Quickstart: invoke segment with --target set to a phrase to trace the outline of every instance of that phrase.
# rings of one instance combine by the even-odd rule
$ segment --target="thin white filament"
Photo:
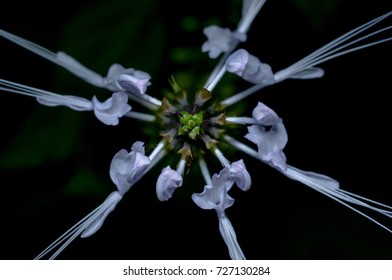
[[[342,46],[338,47],[340,45],[357,35],[365,31],[381,21],[392,15],[392,11],[387,13],[364,24],[346,33],[317,50],[281,72],[288,72],[292,75],[304,69],[326,61],[338,56],[357,50],[379,44],[392,39],[392,38],[388,38],[371,43],[356,47],[334,55],[330,55],[337,51],[347,47],[353,44],[387,30],[391,28],[391,26],[384,28],[361,37],[346,44]],[[275,78],[279,81],[284,80],[287,75],[282,74],[281,76],[280,74]]]
[[[61,253],[65,248],[67,246],[77,237],[78,237],[87,226],[88,225],[87,221],[92,221],[102,213],[102,205],[100,205],[96,208],[68,230],[52,243],[44,250],[37,256],[35,258],[36,260],[40,259],[66,240],[68,240],[48,259],[53,259],[57,257],[57,255]]]
[[[88,214],[68,230],[58,238],[39,254],[35,259],[40,259],[46,255],[62,243],[61,247],[57,249],[53,255],[51,255],[49,259],[54,259],[74,240],[98,217],[104,212],[106,211],[108,205],[111,205],[111,201],[109,201],[104,204],[100,205]],[[159,144],[158,147],[153,151],[154,155],[150,155],[151,163],[148,167],[143,173],[142,177],[153,168],[165,154],[165,152]]]
[[[364,24],[346,33],[320,48],[304,58],[284,69],[275,73],[275,83],[280,82],[304,70],[343,55],[366,48],[390,41],[392,40],[392,37],[389,37],[347,49],[346,48],[371,37],[391,29],[392,26],[385,27],[348,42],[347,41],[362,33],[388,17],[392,15],[392,11],[387,13]],[[237,94],[222,101],[221,104],[224,108],[234,104],[265,87],[263,84],[256,84],[241,92],[237,93]]]
[[[75,69],[75,68],[59,59],[58,58],[56,53],[54,53],[47,49],[34,43],[22,38],[0,29],[0,35],[18,45],[25,48],[30,51],[56,64],[66,69],[72,73],[78,75],[80,74],[80,69]],[[87,80],[98,80],[102,79],[102,76],[87,68],[83,66],[83,70],[86,74],[82,75],[90,78]]]
[[[13,82],[2,79],[0,79],[0,84],[6,87],[0,87],[0,90],[11,92],[19,94],[36,98],[44,98],[48,100],[52,99],[53,101],[64,100],[68,105],[75,106],[79,108],[84,108],[87,110],[92,110],[91,102],[86,99],[84,102],[81,97],[80,100],[76,100],[73,98],[63,95],[58,94],[44,90]]]
[[[266,0],[249,0],[253,2],[246,9],[246,15],[243,14],[237,28],[237,31],[243,33],[247,33],[252,23],[264,4],[265,4]],[[246,0],[245,0],[242,2],[250,2]]]
[[[386,205],[358,195],[345,191],[341,189],[334,189],[328,188],[319,184],[315,187],[315,183],[310,181],[307,176],[297,171],[297,169],[289,165],[288,165],[287,171],[281,171],[280,169],[276,169],[288,177],[296,180],[327,196],[361,215],[386,230],[392,233],[392,230],[368,215],[350,205],[349,203],[355,204],[369,209],[377,212],[390,218],[392,218],[392,212],[381,208],[376,207],[362,201],[366,201],[374,204],[388,209],[392,209],[392,207]],[[242,143],[229,136],[226,136],[223,138],[237,149],[242,151],[247,154],[263,162],[258,156],[257,151]]]

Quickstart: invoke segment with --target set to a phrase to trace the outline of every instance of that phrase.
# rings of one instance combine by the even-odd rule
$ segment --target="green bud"
[[[200,133],[202,129],[200,127],[203,122],[203,116],[204,112],[202,111],[192,114],[186,111],[181,111],[180,114],[179,120],[181,125],[178,129],[178,135],[186,135],[193,140],[196,140],[197,137]]]

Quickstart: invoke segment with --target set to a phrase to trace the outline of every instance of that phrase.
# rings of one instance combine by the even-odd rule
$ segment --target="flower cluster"
[[[170,81],[172,91],[162,98],[151,96],[148,91],[152,78],[148,73],[132,68],[126,68],[116,63],[110,67],[106,76],[102,76],[86,67],[65,52],[54,53],[32,42],[0,29],[0,36],[62,67],[91,85],[111,91],[111,96],[101,103],[95,95],[90,99],[69,95],[64,95],[0,79],[0,90],[32,97],[44,106],[65,106],[77,111],[93,111],[97,119],[106,125],[116,126],[124,116],[156,125],[160,139],[153,150],[146,153],[144,143],[140,141],[133,143],[130,150],[122,149],[114,155],[109,168],[110,177],[116,188],[101,204],[39,254],[37,260],[46,257],[55,258],[77,237],[86,238],[96,233],[127,192],[163,158],[170,154],[177,158],[177,164],[166,165],[157,177],[156,194],[160,201],[170,200],[177,189],[187,187],[187,168],[198,168],[205,182],[204,189],[199,193],[193,193],[190,198],[198,208],[216,211],[220,234],[232,259],[245,259],[246,253],[242,251],[233,225],[225,211],[236,202],[230,194],[233,187],[246,192],[252,187],[251,175],[247,170],[244,159],[232,158],[225,147],[229,146],[273,168],[278,172],[323,194],[356,212],[392,233],[391,229],[364,212],[360,208],[374,211],[389,218],[392,218],[392,207],[341,189],[337,181],[325,175],[299,169],[288,164],[284,149],[288,141],[288,134],[283,120],[272,108],[260,101],[252,106],[253,110],[249,116],[231,115],[228,108],[262,89],[290,79],[313,79],[323,77],[325,71],[318,66],[324,62],[348,53],[392,40],[388,37],[365,43],[361,41],[389,30],[391,26],[367,32],[391,15],[391,11],[345,34],[288,67],[277,71],[238,45],[246,42],[251,24],[267,0],[243,0],[241,19],[235,30],[214,25],[205,27],[204,32],[207,39],[201,46],[201,51],[208,54],[211,59],[219,59],[215,67],[204,84],[194,92],[185,91],[173,77]],[[222,100],[215,93],[216,87],[225,75],[234,78],[240,78],[250,84],[249,88]],[[211,170],[205,154],[212,154],[221,166],[220,170]],[[147,112],[137,112],[128,103],[129,99],[145,108]],[[233,136],[232,132],[244,128],[248,131],[239,139]]]

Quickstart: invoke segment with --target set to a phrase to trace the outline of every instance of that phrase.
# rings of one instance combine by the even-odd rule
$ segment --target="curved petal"
[[[226,70],[233,73],[237,74],[245,80],[252,83],[265,85],[265,86],[273,84],[275,81],[274,75],[271,68],[268,64],[263,63],[256,57],[250,54],[244,49],[239,49],[229,56],[226,63]]]
[[[123,92],[117,92],[113,93],[112,97],[108,99],[103,103],[99,102],[95,96],[94,96],[92,100],[93,104],[94,112],[97,118],[105,124],[110,125],[117,125],[119,122],[119,118],[123,116],[131,110],[131,106],[127,104],[128,96]]]
[[[117,79],[117,83],[121,88],[123,90],[136,94],[143,94],[147,91],[147,86],[150,85],[150,81],[151,77],[148,73],[137,70],[131,75],[129,74],[121,74]]]
[[[228,168],[224,168],[219,174],[214,174],[212,178],[212,185],[206,185],[203,192],[199,194],[193,194],[192,199],[200,208],[205,209],[215,209],[219,215],[223,214],[225,209],[233,205],[234,199],[228,195],[228,191],[232,186],[234,182],[231,176],[230,172]]]
[[[269,163],[273,166],[278,168],[282,170],[286,170],[286,158],[283,152],[283,150],[288,140],[287,132],[283,124],[282,120],[281,120],[268,131],[262,126],[257,125],[253,125],[248,127],[248,131],[249,133],[245,135],[245,139],[246,138],[258,146],[258,154],[260,159]]]
[[[255,121],[259,124],[265,126],[271,126],[275,125],[281,120],[278,115],[274,111],[264,104],[260,102],[259,101],[257,105],[255,108],[252,113],[252,116]]]
[[[230,167],[230,171],[232,179],[233,179],[236,184],[241,190],[245,191],[249,190],[249,189],[251,185],[251,177],[245,166],[245,165],[242,159],[240,160],[232,163]]]
[[[229,28],[222,28],[215,25],[212,25],[204,28],[204,33],[208,39],[202,46],[202,52],[209,52],[209,57],[214,58],[218,57],[222,53],[227,52],[235,46],[237,42],[246,40],[246,34],[236,32],[232,32]]]
[[[156,192],[159,200],[162,201],[166,201],[171,198],[175,190],[182,185],[183,181],[183,180],[182,176],[168,166],[167,165],[162,171],[159,177],[158,178],[156,186]]]
[[[143,176],[144,172],[147,168],[150,165],[151,161],[148,157],[144,155],[144,148],[142,147],[143,143],[138,141],[133,145],[130,153],[123,149],[116,153],[112,160],[110,167],[110,176],[113,182],[117,187],[119,192],[123,194],[128,191],[131,186]]]

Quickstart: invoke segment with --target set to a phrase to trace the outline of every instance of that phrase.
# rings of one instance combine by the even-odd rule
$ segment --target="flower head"
[[[214,174],[210,184],[206,185],[203,192],[199,194],[193,194],[192,198],[196,205],[203,209],[209,210],[210,209],[215,209],[218,215],[220,233],[229,250],[230,257],[233,259],[246,259],[238,243],[234,229],[230,221],[225,214],[225,210],[233,205],[234,200],[228,193],[234,183],[228,168],[224,168],[219,174]]]
[[[307,79],[320,78],[325,74],[318,64],[348,53],[389,41],[392,36],[362,44],[362,40],[371,40],[374,35],[391,30],[390,26],[366,34],[365,31],[392,15],[391,11],[347,33],[295,63],[279,71],[273,72],[271,67],[243,48],[237,49],[238,44],[246,42],[251,24],[266,0],[243,0],[241,17],[235,30],[214,25],[204,27],[204,33],[207,38],[201,48],[211,59],[220,57],[204,83],[186,90],[172,77],[169,81],[171,90],[164,90],[164,96],[155,97],[148,94],[151,77],[149,73],[133,68],[126,68],[117,63],[112,64],[105,77],[81,64],[78,60],[62,51],[52,52],[36,44],[0,29],[1,36],[62,67],[90,84],[111,91],[105,102],[100,102],[95,95],[90,99],[75,95],[63,95],[0,79],[0,90],[32,97],[45,106],[65,106],[77,111],[92,111],[101,122],[108,125],[117,125],[123,116],[146,123],[140,131],[132,125],[131,136],[149,139],[148,146],[140,141],[134,142],[130,151],[121,148],[113,157],[109,167],[110,178],[116,187],[101,204],[36,257],[41,258],[53,250],[57,250],[50,258],[54,258],[77,237],[89,237],[98,231],[126,193],[164,158],[163,169],[159,170],[155,186],[156,195],[160,201],[168,201],[179,187],[196,184],[189,175],[196,167],[205,183],[203,191],[187,196],[200,208],[217,212],[220,233],[232,259],[245,259],[233,226],[226,214],[226,209],[234,205],[233,184],[244,191],[249,190],[252,183],[251,175],[245,165],[246,158],[238,160],[237,152],[242,152],[270,166],[288,178],[299,182],[323,194],[356,212],[390,232],[391,229],[357,208],[365,208],[392,219],[392,208],[388,206],[341,189],[339,182],[326,175],[299,169],[288,164],[283,150],[288,142],[288,135],[282,118],[272,109],[263,103],[239,102],[265,88],[289,79]],[[233,81],[242,78],[249,87],[234,94],[234,86],[228,90],[219,84],[224,82],[224,78],[233,78],[233,74],[237,75]],[[254,108],[251,114],[243,108],[250,104]],[[138,105],[133,107],[127,103],[134,102]],[[259,183],[254,188],[261,188]],[[244,138],[250,142],[243,143]]]

